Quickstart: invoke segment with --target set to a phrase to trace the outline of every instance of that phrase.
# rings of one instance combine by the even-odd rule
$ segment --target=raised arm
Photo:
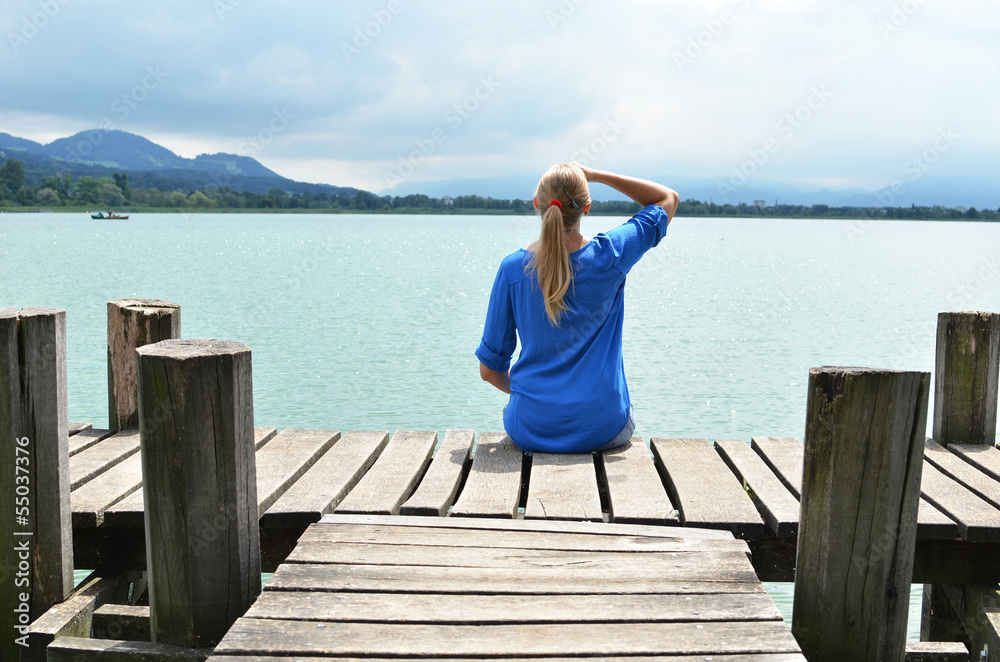
[[[672,219],[679,203],[679,196],[676,191],[657,183],[647,180],[589,168],[580,164],[574,163],[582,169],[588,182],[601,183],[611,187],[627,196],[642,206],[653,205],[659,205],[667,212],[668,218]]]

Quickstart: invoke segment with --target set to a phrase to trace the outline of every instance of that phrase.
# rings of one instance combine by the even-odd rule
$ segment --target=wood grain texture
[[[797,652],[799,648],[783,623],[776,622],[630,623],[598,629],[589,624],[535,624],[466,626],[456,625],[326,623],[324,628],[308,621],[279,621],[260,619],[241,619],[216,649],[217,654],[307,653],[340,656],[444,656],[448,657],[661,654],[704,654],[754,652]]]
[[[964,643],[955,641],[949,642],[921,641],[917,642],[906,642],[905,662],[969,662],[969,652]]]
[[[996,432],[998,397],[998,377],[1000,373],[1000,313],[976,312],[943,312],[938,314],[934,389],[933,438],[944,447],[953,444],[982,444],[993,446],[996,442]]]
[[[532,462],[528,493],[524,515],[525,519],[545,519],[578,520],[599,522],[603,519],[593,454],[561,454],[535,453]]]
[[[248,612],[246,617],[297,620],[374,622],[490,624],[494,623],[623,622],[711,621],[730,620],[753,621],[779,620],[781,616],[772,599],[764,593],[672,595],[619,595],[611,599],[604,595],[584,594],[496,595],[452,594],[443,599],[438,594],[368,593],[347,593],[265,590]]]
[[[346,433],[316,461],[314,465],[285,492],[262,516],[261,525],[268,528],[304,527],[319,520],[323,515],[331,512],[357,484],[360,479],[369,469],[389,441],[389,433],[385,431],[352,431]]]
[[[149,578],[149,597],[155,641],[186,646],[213,646],[260,592],[260,550],[254,445],[251,352],[243,343],[214,340],[169,340],[141,347],[137,351],[144,494],[147,515],[145,525]],[[273,447],[273,439],[260,452]]]
[[[160,643],[133,642],[107,639],[98,639],[71,637],[61,637],[48,647],[48,662],[204,662],[212,652],[210,648],[195,649]]]
[[[131,456],[138,453],[140,448],[140,443],[138,430],[129,430],[115,434],[76,454],[69,463],[70,472],[71,490],[75,490]]]
[[[917,513],[930,377],[929,373],[827,367],[810,370],[809,376],[800,521],[797,549],[792,630],[810,661],[901,660],[904,654],[910,587],[912,577]]]
[[[625,524],[669,525],[676,526],[680,523],[656,469],[651,453],[640,436],[635,436],[629,443],[619,448],[600,453],[600,460],[603,464],[609,500],[609,521]]]
[[[993,479],[1000,480],[1000,451],[995,447],[978,444],[951,444],[948,449]]]
[[[513,519],[517,517],[518,504],[520,496],[523,453],[505,433],[482,432],[474,454],[472,468],[463,490],[450,514],[457,517],[484,517]]]
[[[527,527],[536,521],[518,520],[526,526],[520,529],[502,530],[469,528],[451,529],[411,525],[412,518],[407,517],[397,525],[367,524],[330,524],[322,522],[307,529],[298,540],[303,543],[314,542],[425,546],[439,546],[447,544],[453,547],[501,547],[511,549],[549,549],[567,551],[638,552],[683,552],[724,550],[747,555],[747,542],[729,537],[725,539],[687,536],[690,529],[676,528],[659,535],[644,535],[636,532],[612,533],[599,532],[533,530]]]
[[[970,542],[1000,542],[1000,510],[975,494],[963,485],[943,473],[935,466],[929,462],[924,464],[921,490],[924,498],[951,518],[957,523],[959,536]]]
[[[544,662],[705,662],[706,655],[608,656],[599,656],[546,657]],[[805,662],[805,658],[800,653],[751,654],[720,655],[716,654],[710,655],[710,662]],[[329,657],[314,657],[306,655],[286,656],[279,654],[269,654],[265,656],[253,657],[222,655],[212,655],[208,662],[248,662],[252,660],[266,660],[266,662],[331,662]],[[399,658],[365,657],[367,658],[338,658],[342,662],[388,662]],[[538,657],[528,657],[507,656],[495,659],[505,662],[538,662]],[[419,660],[442,659],[458,660],[475,658],[442,658],[414,657],[408,659]]]
[[[257,480],[257,498],[260,516],[268,510],[293,483],[305,473],[340,437],[340,431],[287,428],[265,444],[256,454]]]
[[[645,571],[629,572],[626,564],[620,563],[614,567],[578,570],[571,566],[524,566],[517,568],[472,568],[437,566],[396,566],[287,563],[280,566],[267,585],[268,590],[359,591],[419,593],[537,594],[542,593],[651,594],[662,593],[755,593],[763,591],[747,559],[731,555],[732,568],[712,568],[696,563],[677,568],[677,572],[651,576]]]
[[[965,461],[958,455],[945,448],[929,437],[925,442],[925,460],[931,463],[943,473],[960,483],[978,496],[996,507],[1000,507],[1000,481],[979,470],[973,465]]]
[[[525,532],[575,533],[612,536],[618,535],[676,539],[680,538],[687,539],[697,538],[734,541],[733,536],[726,530],[665,528],[660,526],[544,520],[524,520],[514,521],[490,518],[457,518],[409,517],[401,521],[392,517],[373,515],[345,516],[332,514],[322,517],[320,524],[401,525],[407,527],[414,527],[445,530],[450,529]],[[749,549],[743,541],[736,541],[742,550]]]
[[[85,579],[66,601],[53,606],[44,614],[32,623],[28,635],[28,644],[27,659],[44,661],[46,657],[46,647],[58,636],[90,637],[92,617],[95,610],[115,597],[119,592],[122,579],[114,576],[100,576],[95,574]]]
[[[113,434],[113,430],[97,429],[88,428],[70,436],[68,443],[69,454],[71,458],[78,453],[92,446]]]
[[[277,433],[277,429],[273,427],[254,427],[254,441],[255,449],[259,450],[269,441],[275,437]]]
[[[68,424],[68,432],[69,436],[72,436],[86,430],[92,429],[92,424],[88,423],[70,421]]]
[[[95,637],[130,641],[147,642],[151,640],[151,624],[149,606],[106,604],[95,610],[93,617],[93,631]]]
[[[798,440],[788,437],[770,437],[754,436],[752,440],[751,446],[785,486],[798,498],[801,493],[802,480],[803,446]],[[918,505],[917,518],[917,539],[952,539],[958,534],[958,527],[956,523],[921,497]]]
[[[89,481],[71,492],[72,521],[74,527],[97,527],[103,524],[106,510],[140,488],[142,483],[142,469],[141,454],[135,453],[101,475],[99,479]]]
[[[718,440],[715,444],[717,451],[738,479],[742,481],[745,488],[763,518],[771,530],[779,537],[794,537],[798,532],[799,504],[797,499],[754,451],[743,440]]]
[[[121,299],[107,303],[107,350],[109,417],[109,427],[116,431],[139,428],[137,400],[136,363],[135,350],[139,347],[164,340],[181,338],[181,324],[180,305],[171,302],[149,299]]]
[[[400,515],[446,515],[454,500],[469,464],[470,454],[474,439],[474,431],[467,429],[448,429],[416,491],[400,508]]]
[[[334,510],[341,513],[366,513],[395,515],[399,513],[399,507],[412,493],[428,464],[437,441],[437,433],[433,431],[407,431],[401,430],[396,432],[375,463],[348,495]]]
[[[678,506],[684,526],[728,529],[738,538],[763,538],[765,531],[764,523],[743,487],[716,452],[708,440],[652,438],[651,445],[653,452],[665,472],[672,499]]]

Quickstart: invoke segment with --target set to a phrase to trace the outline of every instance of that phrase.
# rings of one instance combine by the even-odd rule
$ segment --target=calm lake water
[[[183,335],[243,341],[252,349],[256,424],[281,428],[499,430],[505,396],[480,381],[474,351],[480,339],[489,290],[501,258],[537,237],[536,217],[325,215],[132,214],[130,221],[96,221],[83,214],[5,214],[0,217],[0,306],[49,306],[67,309],[70,419],[106,426],[106,302],[120,297],[161,298],[181,304]],[[755,434],[802,437],[809,367],[849,365],[933,372],[936,318],[939,311],[1000,310],[1000,224],[978,223],[702,219],[677,218],[660,246],[647,254],[627,279],[624,339],[626,372],[637,417],[637,435],[748,439]],[[608,229],[625,219],[598,216],[583,222],[585,235]],[[771,586],[783,611],[790,614],[790,590]]]

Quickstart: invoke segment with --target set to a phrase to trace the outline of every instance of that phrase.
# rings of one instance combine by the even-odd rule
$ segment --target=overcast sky
[[[228,152],[253,156],[278,173],[299,180],[382,190],[405,178],[411,183],[464,176],[491,177],[539,173],[553,162],[585,158],[594,166],[635,173],[729,178],[737,166],[760,177],[817,186],[879,188],[917,171],[952,176],[979,176],[1000,171],[1000,4],[992,0],[729,0],[692,2],[569,0],[279,2],[264,0],[176,0],[160,3],[90,0],[4,0],[0,23],[0,131],[44,142],[102,125],[143,135],[188,158],[201,153]]]

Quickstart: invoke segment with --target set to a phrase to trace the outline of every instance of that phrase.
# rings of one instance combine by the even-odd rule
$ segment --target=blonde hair
[[[543,297],[548,318],[553,326],[558,326],[563,312],[569,310],[565,302],[565,295],[573,281],[573,272],[569,254],[564,241],[565,228],[574,226],[583,215],[585,206],[590,204],[589,188],[583,171],[578,167],[567,164],[556,164],[544,173],[536,189],[535,195],[541,214],[541,231],[537,249],[528,263],[528,268],[535,272]],[[550,203],[557,199],[563,208]]]

